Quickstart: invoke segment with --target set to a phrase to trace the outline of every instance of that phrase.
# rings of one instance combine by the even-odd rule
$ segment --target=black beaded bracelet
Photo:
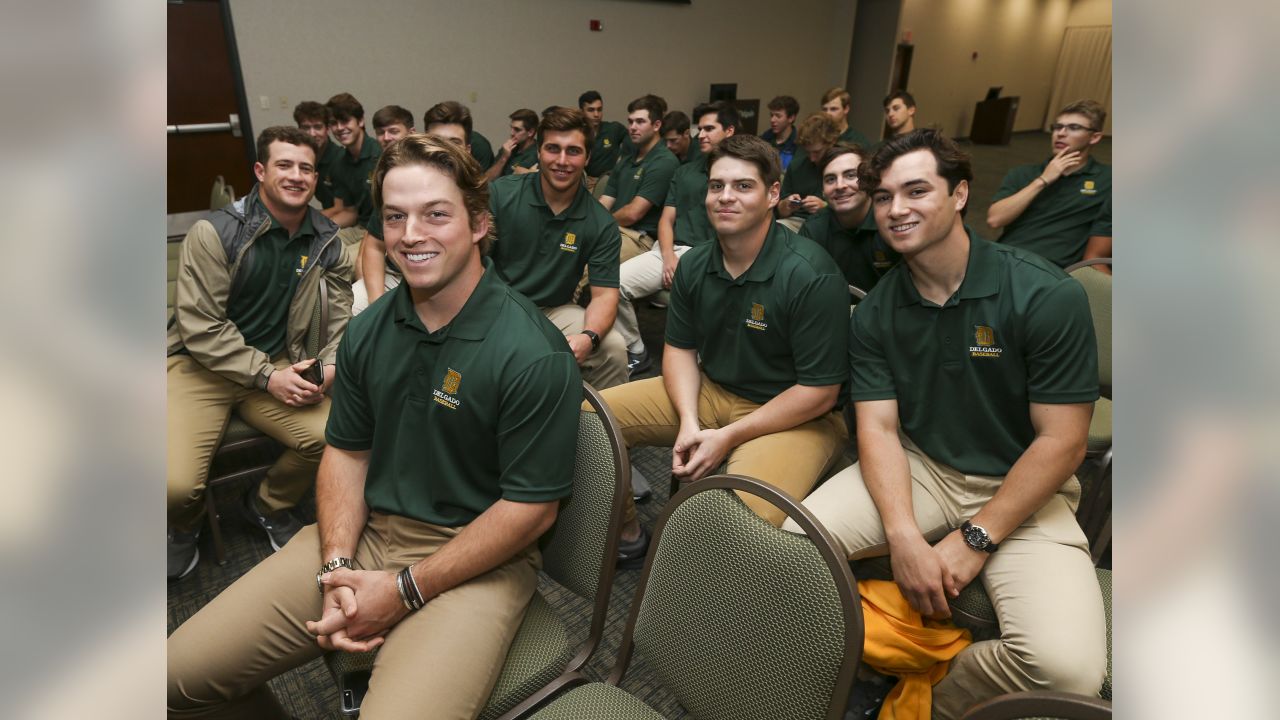
[[[397,586],[403,602],[408,610],[415,611],[421,608],[425,603],[420,591],[411,572],[411,566],[407,566],[397,574]]]

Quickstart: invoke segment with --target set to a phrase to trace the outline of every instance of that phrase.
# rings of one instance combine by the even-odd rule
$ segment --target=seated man
[[[516,173],[534,172],[537,168],[537,148],[534,137],[538,123],[538,116],[532,109],[519,109],[510,115],[510,137],[501,146],[493,164],[486,173],[486,177],[490,180]]]
[[[1099,162],[1090,155],[1091,148],[1101,141],[1106,112],[1099,103],[1086,99],[1061,109],[1051,127],[1053,156],[1044,162],[1015,167],[1006,175],[989,208],[987,222],[992,228],[1005,228],[998,242],[1034,251],[1062,268],[1082,259],[1088,237],[1102,234],[1093,227],[1102,206],[1111,196],[1111,166]]]
[[[585,115],[592,128],[595,138],[590,154],[591,158],[586,169],[587,184],[588,190],[593,190],[598,182],[602,180],[607,181],[607,176],[615,166],[625,145],[629,141],[626,127],[620,123],[603,120],[603,101],[600,93],[594,90],[588,90],[578,98],[579,108]]]
[[[187,575],[198,563],[198,535],[210,462],[234,410],[247,423],[285,445],[285,451],[243,503],[246,516],[266,533],[277,550],[301,527],[290,511],[311,487],[324,445],[323,430],[330,404],[325,396],[333,380],[338,344],[350,316],[350,267],[337,237],[338,227],[309,204],[316,187],[315,146],[310,136],[298,128],[270,127],[257,140],[256,184],[245,196],[196,223],[183,241],[173,317],[169,319],[167,372],[168,432],[168,577],[174,579]],[[306,336],[322,283],[327,285],[329,309],[328,341],[315,359],[305,356]]]
[[[847,90],[841,87],[833,87],[823,94],[820,105],[823,112],[833,119],[836,123],[839,134],[838,141],[863,147],[867,147],[871,144],[868,139],[849,124],[848,117],[851,107],[851,97]]]
[[[403,107],[396,105],[388,105],[378,110],[372,117],[372,123],[380,151],[384,151],[390,144],[415,131],[412,113]],[[363,280],[363,257],[365,250],[375,239],[380,243],[382,234],[380,214],[376,211],[371,213],[365,225],[365,231],[355,261],[355,281],[353,285],[353,315],[367,306],[368,301]]]
[[[312,138],[318,148],[317,175],[315,198],[322,210],[330,210],[335,205],[332,175],[332,168],[342,153],[344,148],[329,139],[330,114],[326,106],[314,101],[304,101],[295,106],[293,113],[295,124]]]
[[[389,290],[401,283],[401,276],[394,262],[389,262],[383,237],[381,213],[376,212],[371,216],[366,238],[361,246],[362,275],[353,286],[354,293],[353,314],[358,314]],[[470,153],[474,149],[466,143],[466,138],[476,136],[471,130],[471,118],[468,108],[455,101],[447,101],[431,107],[424,115],[424,128],[427,133],[436,135],[452,142]]]
[[[680,257],[694,246],[715,241],[716,236],[707,214],[706,203],[708,173],[705,158],[726,138],[734,135],[741,122],[737,110],[725,102],[698,105],[693,111],[698,123],[702,162],[680,166],[672,178],[658,226],[658,242],[652,249],[625,262],[620,269],[620,295],[617,327],[627,346],[629,377],[647,371],[651,366],[651,360],[641,337],[637,318],[632,302],[670,288]]]
[[[365,133],[363,106],[349,93],[341,93],[330,98],[326,105],[331,115],[330,131],[344,150],[332,169],[332,174],[335,198],[335,209],[327,215],[342,228],[358,228],[354,232],[344,233],[343,240],[348,246],[362,241],[365,227],[374,211],[370,190],[370,177],[381,150],[380,145]]]
[[[846,380],[847,288],[838,268],[824,249],[773,222],[772,211],[779,198],[780,163],[770,144],[757,137],[743,134],[724,139],[709,157],[709,179],[704,203],[718,238],[689,250],[681,260],[674,278],[666,328],[662,376],[630,382],[602,393],[618,420],[628,446],[673,446],[672,474],[689,483],[714,472],[727,459],[728,472],[753,476],[801,499],[843,450],[848,436],[837,406],[842,384]],[[642,557],[646,540],[629,502],[618,560],[625,566]],[[772,524],[780,524],[786,515],[769,503],[749,495],[744,502]]]
[[[779,155],[784,174],[786,172],[797,149],[797,134],[794,124],[799,111],[799,103],[794,97],[784,95],[773,98],[768,104],[770,129],[761,134],[761,137],[772,144]]]
[[[914,116],[916,112],[916,104],[912,95],[906,91],[898,90],[886,96],[883,102],[885,113],[885,119],[891,133],[890,138],[906,134],[915,130]]]
[[[644,95],[628,104],[628,132],[633,147],[619,160],[599,201],[613,216],[622,230],[621,263],[652,248],[667,191],[679,162],[660,140],[663,118],[666,112],[666,102],[656,95]]]
[[[680,111],[672,111],[664,116],[662,123],[663,140],[667,148],[674,154],[682,166],[699,161],[702,157],[698,143],[693,138],[691,131],[691,122],[688,116]]]
[[[618,302],[618,258],[620,238],[616,221],[586,190],[583,179],[591,141],[589,124],[580,111],[560,107],[543,117],[535,132],[540,172],[497,179],[490,187],[490,209],[496,225],[496,240],[491,254],[494,267],[504,281],[527,296],[565,334],[586,381],[599,390],[621,384],[627,380],[625,343],[613,328]],[[571,300],[585,268],[589,268],[590,300],[585,310]]]
[[[829,480],[804,501],[851,559],[889,554],[896,582],[913,608],[926,617],[949,617],[948,601],[979,576],[995,607],[1002,638],[971,644],[951,661],[949,672],[933,689],[932,717],[955,719],[976,703],[1006,692],[1035,689],[1096,696],[1105,676],[1107,660],[1103,603],[1084,535],[1074,515],[1081,488],[1072,474],[1084,457],[1093,401],[1099,396],[1096,345],[1087,297],[1078,282],[1035,254],[985,241],[966,232],[959,212],[967,203],[972,173],[968,156],[936,130],[922,130],[887,141],[863,168],[859,184],[871,193],[880,232],[904,259],[852,313],[849,358],[860,462]]]
[[[822,159],[839,139],[839,131],[835,122],[827,115],[819,113],[806,118],[798,127],[798,143],[805,151],[803,155],[795,157],[782,182],[782,199],[778,204],[777,214],[788,228],[798,231],[805,220],[826,206],[822,196],[822,181],[818,166]]]
[[[562,336],[527,299],[504,284],[482,256],[490,232],[483,171],[464,150],[433,136],[412,135],[387,149],[374,176],[390,250],[406,277],[387,299],[356,318],[343,342],[317,490],[318,524],[305,527],[288,547],[256,566],[178,628],[168,640],[168,717],[287,718],[265,684],[272,676],[317,658],[326,650],[361,651],[381,647],[360,715],[364,718],[474,718],[483,709],[536,585],[540,559],[536,540],[554,523],[559,502],[569,494],[582,390],[580,375]]]
[[[871,207],[871,198],[859,189],[857,172],[866,152],[856,146],[837,144],[823,159],[821,170],[824,194],[829,206],[807,220],[799,233],[813,240],[826,249],[841,269],[848,284],[869,292],[901,257],[881,238]]]

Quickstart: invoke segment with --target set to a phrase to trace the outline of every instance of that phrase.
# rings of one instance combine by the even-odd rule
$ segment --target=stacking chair
[[[980,704],[968,710],[961,720],[1026,720],[1052,718],[1060,720],[1111,720],[1112,711],[1110,703],[1102,700],[1075,695],[1045,691],[1027,691],[1002,695]]]
[[[231,185],[227,183],[222,175],[218,175],[214,180],[211,191],[210,210],[217,210],[230,204],[235,200],[234,190]]]
[[[848,288],[850,295],[855,299],[860,301],[867,296],[867,291],[864,290],[854,285],[850,284]]]
[[[614,668],[606,682],[589,683],[581,673],[542,690],[503,718],[525,717],[530,709],[538,720],[660,719],[662,715],[619,687],[635,651],[641,653],[660,681],[690,714],[702,720],[838,720],[843,717],[863,642],[863,623],[854,580],[847,563],[829,535],[806,508],[777,490],[753,478],[720,474],[686,486],[667,504],[658,520]],[[795,535],[769,525],[746,506],[733,491],[747,492],[772,502],[800,525],[807,535]],[[568,691],[541,705],[563,688]]]
[[[555,525],[542,545],[543,572],[574,594],[594,603],[588,637],[576,648],[571,644],[568,628],[539,592],[535,594],[509,650],[500,675],[480,719],[495,719],[538,690],[562,678],[575,677],[596,650],[602,637],[614,575],[626,490],[629,486],[630,464],[620,427],[598,392],[583,382],[585,400],[592,409],[580,412],[572,497],[560,508]],[[376,657],[376,651],[365,653],[329,652],[324,659],[338,685],[344,714],[356,715]]]
[[[1077,263],[1066,268],[1067,272],[1081,283],[1088,296],[1097,339],[1101,396],[1096,403],[1089,431],[1087,457],[1098,461],[1096,470],[1080,478],[1082,487],[1081,503],[1077,515],[1089,541],[1093,559],[1096,564],[1110,542],[1112,434],[1112,276],[1093,269],[1092,265],[1111,265],[1111,258],[1095,258]]]

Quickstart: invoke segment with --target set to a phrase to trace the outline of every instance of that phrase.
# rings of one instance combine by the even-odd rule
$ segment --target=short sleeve
[[[1022,190],[1033,179],[1032,172],[1038,175],[1042,167],[1031,165],[1015,167],[1006,174],[1001,184],[992,199],[993,203],[1013,195]]]
[[[1028,398],[1032,402],[1052,404],[1092,402],[1099,397],[1099,378],[1097,345],[1087,295],[1078,281],[1068,277],[1042,292],[1029,308],[1026,327],[1025,356],[1027,367]]]
[[[678,172],[673,174],[668,187],[664,203],[666,207],[677,207],[677,179],[679,174]]]
[[[382,218],[381,213],[375,208],[374,212],[370,215],[369,220],[365,225],[366,230],[371,236],[380,241],[384,241]]]
[[[572,491],[573,463],[564,460],[575,457],[579,414],[582,401],[582,385],[580,373],[572,354],[567,352],[551,352],[535,361],[505,386],[502,397],[498,429],[499,485],[503,499],[515,502],[547,502],[567,497]]]
[[[368,450],[372,448],[375,428],[374,415],[369,400],[369,395],[363,381],[363,369],[360,365],[356,348],[359,343],[354,341],[349,331],[339,346],[335,368],[335,378],[331,391],[331,404],[325,432],[326,443],[340,449],[354,451]]]
[[[692,274],[702,272],[701,267],[693,267],[689,260],[694,251],[686,254],[678,265],[673,279],[665,329],[665,342],[674,347],[682,349],[695,349],[697,345],[697,334],[694,322],[697,310],[693,305],[694,299],[691,286]]]
[[[897,395],[889,359],[885,351],[881,334],[884,332],[879,307],[870,305],[864,301],[850,316],[848,352],[850,375],[849,399],[854,402],[895,399]]]
[[[619,174],[617,171],[617,165],[615,165],[609,176],[605,191],[604,191],[603,195],[617,199],[619,190]],[[621,161],[617,164],[620,165]]]
[[[591,287],[615,288],[619,287],[619,262],[621,250],[621,235],[617,223],[611,219],[604,225],[593,243],[590,257],[588,259],[588,280]]]
[[[1111,197],[1109,194],[1100,208],[1098,213],[1092,223],[1088,234],[1090,237],[1095,236],[1112,237],[1112,204]]]
[[[844,357],[848,334],[848,290],[842,276],[837,273],[827,273],[814,278],[795,294],[788,324],[790,342],[795,364],[797,384],[809,386],[825,386],[843,384],[848,378]]]
[[[671,186],[675,171],[679,166],[673,157],[663,157],[651,165],[650,169],[645,173],[635,196],[642,197],[655,206],[663,206],[667,196],[668,190]]]

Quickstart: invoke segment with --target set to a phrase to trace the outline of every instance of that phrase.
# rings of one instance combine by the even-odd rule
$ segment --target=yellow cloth
[[[931,687],[945,676],[951,659],[972,642],[970,632],[955,627],[948,621],[922,621],[921,615],[912,608],[894,582],[881,580],[863,580],[858,582],[865,628],[863,661],[879,672],[901,678],[888,696],[878,716],[880,720],[929,720],[931,713]]]

